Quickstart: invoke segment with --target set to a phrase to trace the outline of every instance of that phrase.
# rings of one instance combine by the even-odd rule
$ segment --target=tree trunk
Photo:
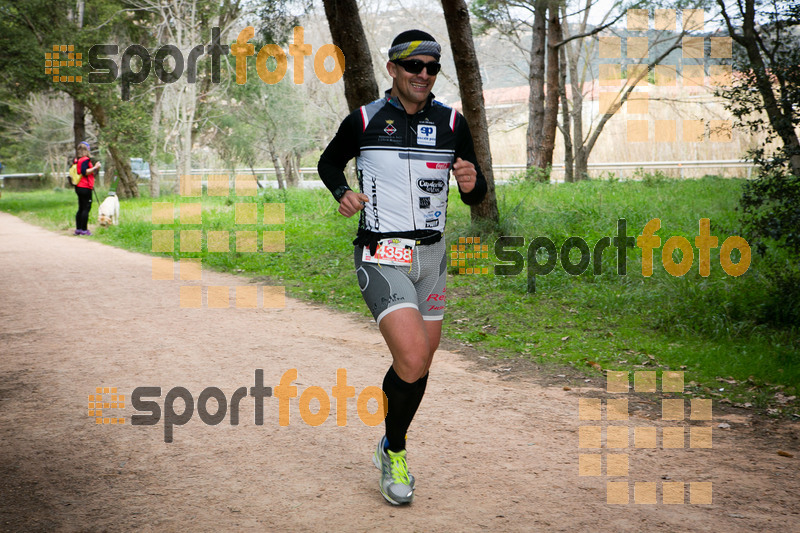
[[[124,151],[117,147],[118,139],[112,139],[108,144],[108,150],[113,160],[116,171],[119,176],[119,181],[117,189],[118,198],[139,197],[137,178],[132,172],[130,166],[130,161]],[[108,120],[104,108],[96,102],[88,106],[100,131],[107,127]]]
[[[579,50],[575,42],[570,42],[565,45],[568,56],[567,60],[571,85],[572,99],[572,132],[574,163],[574,169],[573,180],[578,181],[585,180],[588,176],[588,155],[586,151],[585,142],[583,135],[583,123],[582,119],[583,107],[583,101],[582,84],[578,74]]]
[[[193,141],[193,134],[196,106],[196,84],[192,84],[186,83],[184,94],[181,104],[180,114],[182,123],[179,135],[181,148],[181,173],[185,175],[190,175],[192,168],[191,157]]]
[[[274,141],[270,138],[268,141],[268,147],[270,155],[271,160],[276,173],[276,180],[277,180],[279,189],[285,189],[286,187],[283,174],[281,168],[280,162],[275,148]]]
[[[81,142],[86,140],[85,125],[85,105],[73,96],[73,129],[74,141],[73,148]]]
[[[561,129],[564,142],[564,159],[565,171],[564,181],[568,183],[575,181],[574,174],[573,144],[570,131],[571,123],[569,109],[569,103],[566,93],[566,74],[567,70],[566,47],[563,46],[558,49],[559,57],[559,95],[561,100],[562,114],[562,125]]]
[[[497,224],[499,218],[496,199],[489,139],[488,126],[485,111],[481,76],[473,41],[468,9],[464,0],[441,0],[458,79],[464,114],[472,134],[478,162],[487,182],[487,194],[480,204],[471,206],[471,217],[473,221],[482,220]]]
[[[575,150],[574,165],[574,175],[575,181],[579,181],[588,179],[588,154],[584,144],[581,142],[577,149]]]
[[[113,180],[117,173],[116,170],[116,166],[112,157],[110,151],[106,150],[106,159],[107,161],[105,167],[103,168],[104,174],[103,186],[110,189],[111,183],[113,183]]]
[[[298,184],[303,181],[303,177],[301,171],[301,164],[300,153],[296,150],[292,152],[293,160],[292,158],[293,163],[297,176]]]
[[[527,155],[527,167],[538,166],[536,162],[541,160],[537,155],[543,150],[544,94],[545,69],[546,21],[546,15],[547,5],[546,0],[537,0],[534,7],[535,11],[529,69],[529,118],[526,143]]]
[[[542,150],[536,154],[536,167],[545,168],[552,165],[558,117],[559,85],[559,54],[557,46],[562,40],[562,34],[557,2],[552,1],[548,8],[547,48],[546,86],[542,140]]]
[[[198,103],[198,83],[189,83],[186,76],[181,76],[177,82],[171,85],[170,89],[175,91],[177,124],[176,123],[178,158],[176,165],[176,174],[179,180],[181,175],[191,176],[192,166],[192,152],[195,120]],[[188,49],[201,41],[198,18],[198,8],[196,0],[190,0],[175,6],[178,10],[173,30],[175,45],[182,50]],[[209,81],[205,76],[202,80]]]
[[[77,97],[73,96],[73,132],[74,138],[73,149],[81,142],[86,140],[85,125],[85,106]],[[76,24],[79,31],[82,29],[83,23],[84,0],[78,0],[77,5],[77,17]]]
[[[283,158],[283,166],[285,174],[286,182],[287,186],[293,188],[298,186],[298,182],[297,175],[294,168],[292,156],[290,152],[287,152]]]
[[[155,99],[154,102],[153,114],[151,122],[151,148],[149,160],[150,170],[150,178],[149,189],[151,198],[156,199],[160,196],[160,188],[161,174],[158,168],[157,161],[158,146],[162,105],[162,100],[164,89],[163,84],[159,83],[154,92]]]
[[[341,49],[346,60],[343,74],[345,94],[349,109],[353,110],[378,98],[379,92],[375,78],[368,44],[360,18],[356,0],[323,0],[325,11],[334,45]]]
[[[114,163],[115,168],[120,177],[117,188],[117,196],[121,198],[139,197],[137,178],[131,171],[129,158],[119,149],[112,143],[108,149]]]

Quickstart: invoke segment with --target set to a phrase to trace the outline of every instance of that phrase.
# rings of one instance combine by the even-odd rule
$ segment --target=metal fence
[[[39,189],[47,185],[46,175],[42,173],[27,173],[25,174],[0,174],[0,189],[4,189],[7,183],[10,190],[30,190]]]
[[[603,173],[613,173],[617,178],[628,179],[634,178],[637,170],[648,171],[655,170],[664,171],[669,177],[684,178],[695,178],[711,173],[731,177],[742,177],[751,178],[755,166],[753,162],[741,160],[702,160],[700,161],[665,161],[589,163],[587,169],[592,177],[603,177]],[[525,172],[527,167],[523,165],[493,165],[495,180],[501,183]],[[553,164],[551,174],[551,182],[564,182],[564,164]]]
[[[682,178],[694,178],[709,173],[717,175],[744,177],[750,178],[755,165],[751,161],[735,160],[706,160],[702,161],[662,161],[590,163],[587,168],[593,177],[603,177],[604,173],[612,173],[619,179],[635,179],[635,174],[638,169],[644,171],[659,170],[671,177]],[[254,175],[262,187],[278,188],[276,170],[270,166],[265,168],[223,169],[192,169],[191,174],[205,177],[209,175]],[[46,175],[42,173],[29,173],[25,174],[0,174],[0,188],[18,189],[39,188],[45,185]],[[496,182],[500,184],[506,183],[516,175],[524,174],[527,167],[523,165],[495,165],[493,169]],[[304,167],[299,169],[300,179],[299,186],[303,188],[317,188],[323,186],[319,179],[316,167]],[[160,170],[162,189],[177,188],[178,177],[175,169]],[[558,183],[564,181],[564,164],[556,164],[552,166],[551,181]],[[58,183],[66,183],[67,172],[49,175]],[[101,169],[99,177],[102,182],[105,173]]]

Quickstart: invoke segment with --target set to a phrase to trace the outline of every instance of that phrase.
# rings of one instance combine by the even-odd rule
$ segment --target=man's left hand
[[[473,164],[458,157],[453,166],[453,174],[458,184],[460,191],[464,193],[468,193],[472,191],[476,184],[477,176],[477,172]]]

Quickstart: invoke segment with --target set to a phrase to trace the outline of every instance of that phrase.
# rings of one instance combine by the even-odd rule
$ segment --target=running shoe
[[[83,235],[88,236],[92,236],[92,234],[90,230],[84,230],[83,233]]]
[[[413,475],[409,474],[406,459],[406,450],[394,452],[386,448],[386,438],[384,435],[380,440],[373,456],[373,464],[382,471],[379,486],[382,494],[387,501],[394,505],[412,503],[415,480]]]
[[[76,229],[74,232],[74,235],[83,235],[83,230]]]

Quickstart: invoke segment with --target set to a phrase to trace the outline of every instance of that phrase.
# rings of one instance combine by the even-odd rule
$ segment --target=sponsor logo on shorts
[[[381,306],[387,306],[394,303],[405,300],[405,298],[396,293],[392,293],[388,298],[384,296],[381,297]]]
[[[426,162],[426,164],[427,168],[440,170],[443,169],[449,169],[450,167],[450,163],[444,163]]]

